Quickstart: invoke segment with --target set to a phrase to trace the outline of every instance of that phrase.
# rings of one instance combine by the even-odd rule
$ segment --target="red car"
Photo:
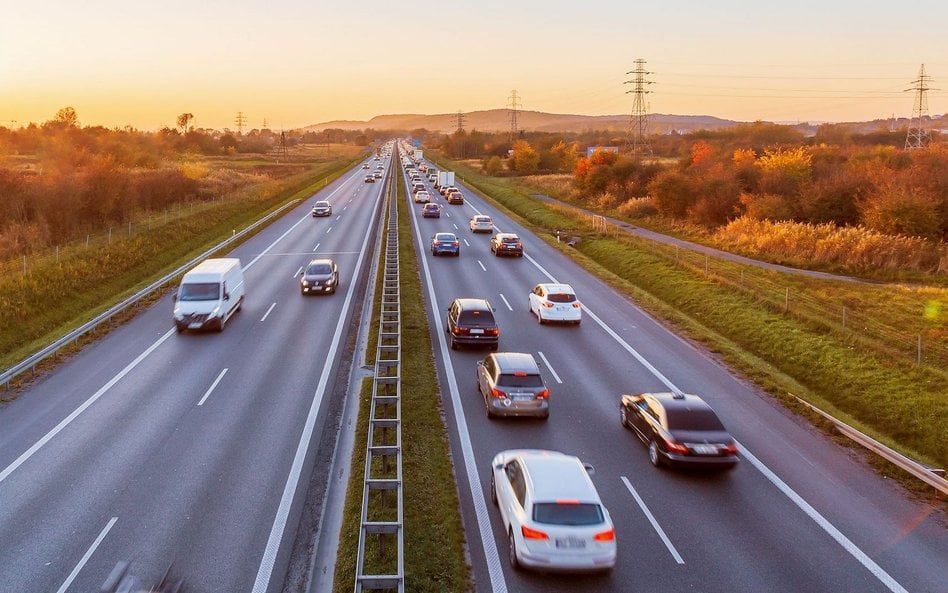
[[[423,208],[422,214],[424,218],[440,218],[441,212],[441,207],[437,204],[432,202],[428,202]]]

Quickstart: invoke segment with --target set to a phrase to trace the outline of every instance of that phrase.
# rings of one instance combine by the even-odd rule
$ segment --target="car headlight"
[[[220,312],[220,306],[216,306],[211,312],[210,311],[209,318],[217,317]]]
[[[302,280],[302,286],[304,287],[308,287],[310,283],[306,280]]]

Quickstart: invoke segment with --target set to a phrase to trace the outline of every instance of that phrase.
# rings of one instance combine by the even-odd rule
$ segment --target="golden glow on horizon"
[[[173,124],[177,113],[192,112],[198,127],[231,128],[236,111],[247,113],[251,126],[298,127],[334,119],[360,119],[391,113],[447,113],[504,107],[511,88],[518,88],[527,110],[595,115],[628,113],[632,104],[622,83],[635,58],[644,57],[652,74],[651,112],[704,115],[743,120],[854,120],[910,115],[911,97],[903,92],[924,60],[931,75],[948,83],[948,39],[932,27],[892,30],[889,3],[842,0],[828,9],[825,2],[759,3],[750,6],[735,0],[703,6],[680,0],[644,8],[625,2],[592,2],[587,10],[575,11],[575,4],[556,0],[512,3],[486,0],[466,6],[423,0],[408,5],[369,1],[355,6],[283,0],[263,6],[248,0],[210,0],[199,5],[178,0],[136,6],[117,0],[47,0],[38,7],[24,3],[5,9],[0,31],[0,120],[44,122],[65,105],[76,107],[81,123],[154,129]],[[948,15],[948,3],[923,1],[927,23]],[[930,113],[948,112],[947,91],[934,91],[929,98]],[[887,49],[884,63],[875,61],[882,38]]]

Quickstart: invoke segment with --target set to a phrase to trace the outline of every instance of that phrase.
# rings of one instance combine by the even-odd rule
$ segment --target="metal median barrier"
[[[355,592],[371,590],[391,590],[404,593],[403,491],[401,445],[401,335],[400,312],[396,176],[394,171],[390,170],[388,233],[385,248],[380,323],[368,431],[363,488],[361,523],[356,569]],[[392,161],[398,163],[397,144],[393,149]]]
[[[28,370],[34,371],[37,364],[47,358],[54,355],[68,345],[77,343],[82,336],[89,332],[94,332],[96,328],[166,284],[215,252],[237,241],[255,229],[302,200],[296,199],[280,207],[218,244],[154,282],[138,292],[110,308],[106,311],[0,374],[0,381],[9,391],[9,384],[16,377]]]

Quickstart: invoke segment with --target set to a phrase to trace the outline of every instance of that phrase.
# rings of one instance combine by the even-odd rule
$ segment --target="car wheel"
[[[515,538],[513,534],[512,527],[509,533],[509,561],[512,568],[518,571],[521,567],[517,554]]]
[[[492,346],[491,344],[490,350],[495,352],[498,351],[499,345],[497,344],[493,344]]]
[[[175,323],[177,333],[183,333],[184,329],[185,331],[185,326],[181,324],[177,323]]]
[[[452,337],[448,339],[450,340],[450,346],[452,350],[456,350],[458,349],[458,345],[453,337]]]
[[[495,506],[499,506],[498,500],[496,492],[495,481],[493,470],[491,474],[490,493],[491,497],[491,501]]]
[[[217,330],[219,332],[223,332],[225,328],[226,323],[225,318],[223,315],[219,320]]]
[[[542,325],[544,324],[544,320],[541,313],[539,309],[538,309],[536,313],[538,324]]]
[[[620,406],[620,421],[622,426],[629,429],[629,423],[625,406]]]
[[[460,252],[459,250],[455,253],[455,257],[459,257],[460,256]]]
[[[330,294],[335,294],[337,289],[338,285],[334,285],[330,291]]]
[[[657,443],[653,439],[649,444],[648,451],[649,459],[653,466],[657,467],[661,467],[663,463],[658,449]]]
[[[518,257],[522,258],[523,257],[523,253],[519,253],[518,256]]]

